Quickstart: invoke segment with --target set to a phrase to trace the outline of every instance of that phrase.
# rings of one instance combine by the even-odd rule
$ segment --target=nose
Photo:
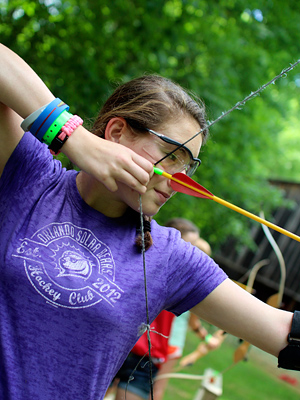
[[[165,191],[169,193],[171,196],[173,192],[174,192],[171,186],[171,180],[163,176],[159,176],[160,179],[165,188]]]
[[[167,185],[169,196],[170,194],[170,197],[174,195],[176,192],[172,187],[171,184],[171,180],[169,179],[165,180],[167,181]]]

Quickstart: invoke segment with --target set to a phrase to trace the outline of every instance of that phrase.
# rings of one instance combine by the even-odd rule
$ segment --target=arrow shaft
[[[213,196],[213,200],[241,214],[258,222],[267,226],[272,229],[277,231],[299,242],[300,242],[300,237],[276,225],[268,221],[253,214],[222,199],[217,197],[218,196]]]
[[[262,218],[255,215],[220,198],[214,195],[210,195],[207,193],[191,185],[176,178],[169,174],[164,171],[160,171],[161,175],[182,185],[188,188],[205,196],[210,199],[231,209],[249,218],[267,226],[272,229],[281,233],[299,242],[300,242],[300,237]]]

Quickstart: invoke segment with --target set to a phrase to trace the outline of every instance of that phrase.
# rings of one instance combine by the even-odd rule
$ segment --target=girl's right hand
[[[118,182],[122,182],[134,190],[141,194],[145,193],[150,179],[153,174],[153,167],[152,163],[125,146],[108,140],[103,139],[93,134],[80,125],[72,134],[62,148],[62,152],[78,167],[105,185],[107,189],[113,192],[118,189]]]

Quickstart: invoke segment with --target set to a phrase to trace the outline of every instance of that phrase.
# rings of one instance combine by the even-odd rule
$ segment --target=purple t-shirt
[[[112,379],[138,338],[141,324],[146,323],[145,297],[142,254],[134,246],[136,228],[129,212],[119,218],[109,218],[88,206],[82,199],[76,187],[76,171],[66,171],[58,161],[52,159],[47,147],[26,133],[10,158],[0,180],[0,236],[0,347],[0,399],[26,400],[39,399],[47,400],[102,399]],[[182,240],[176,230],[159,226],[156,222],[152,221],[153,246],[146,252],[147,283],[150,320],[154,319],[163,308],[178,315],[194,306],[203,299],[227,277],[224,273],[207,255]]]

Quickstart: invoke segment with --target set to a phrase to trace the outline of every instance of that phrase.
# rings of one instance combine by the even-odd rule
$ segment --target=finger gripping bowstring
[[[194,135],[183,143],[179,145],[172,151],[167,154],[153,165],[158,164],[168,157],[173,153],[191,141],[204,132],[204,130],[208,129],[231,113],[233,111],[240,108],[245,105],[245,103],[255,97],[266,88],[270,85],[275,83],[278,79],[284,76],[293,69],[300,63],[300,58],[297,61],[281,71],[280,73],[268,82],[264,84],[259,88],[255,91],[246,96],[243,100],[239,101],[231,108],[226,111],[221,113],[222,114],[213,121],[209,121],[207,125]],[[146,307],[147,325],[146,323],[147,331],[148,344],[149,358],[149,371],[150,388],[151,400],[153,400],[153,389],[152,366],[151,350],[150,329],[150,325],[148,303],[147,285],[146,276],[145,250],[144,233],[143,215],[142,206],[142,200],[141,195],[139,196],[140,214],[141,233],[142,239],[142,252],[143,262],[144,276],[145,298]]]

